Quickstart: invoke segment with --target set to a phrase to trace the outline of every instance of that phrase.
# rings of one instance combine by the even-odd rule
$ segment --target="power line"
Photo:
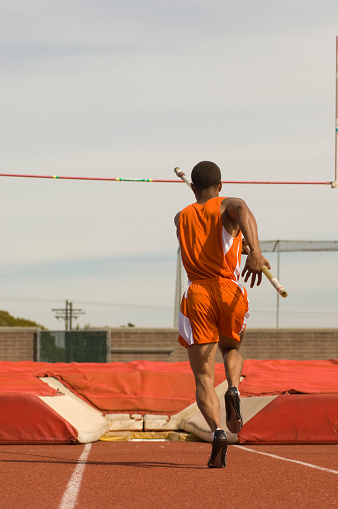
[[[157,309],[172,309],[174,306],[157,305],[147,304],[133,304],[110,302],[88,301],[82,301],[76,300],[77,303],[86,305],[103,306],[119,307],[134,308]],[[57,301],[63,300],[58,298],[52,299],[51,298],[45,299],[30,298],[10,297],[0,297],[0,301],[26,302],[45,303],[54,303]]]
[[[291,311],[283,310],[279,313],[283,316],[290,315],[321,315],[319,316],[326,315],[331,316],[336,315],[338,314],[338,310],[336,311],[318,311],[313,310],[299,311]],[[259,314],[263,314],[265,315],[272,312],[274,310],[270,309],[271,310],[254,309],[250,308],[250,312],[255,315]]]

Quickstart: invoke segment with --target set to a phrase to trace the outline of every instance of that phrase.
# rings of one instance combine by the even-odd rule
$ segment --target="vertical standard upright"
[[[338,35],[336,38],[336,92],[335,113],[335,178],[333,184],[332,182],[332,187],[338,187]]]

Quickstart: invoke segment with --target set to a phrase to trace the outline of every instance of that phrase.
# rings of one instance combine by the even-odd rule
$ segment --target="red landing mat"
[[[51,376],[56,377],[74,393],[101,411],[109,413],[114,412],[123,413],[127,412],[143,414],[148,413],[172,415],[182,410],[195,401],[195,388],[194,379],[188,362],[170,363],[162,362],[136,361],[125,363],[120,362],[103,364],[91,363],[36,363],[28,362],[0,362],[0,393],[8,392],[27,393],[42,395],[57,395],[57,392],[39,380],[38,377]],[[295,393],[320,394],[338,394],[338,360],[308,361],[270,360],[263,361],[253,360],[245,360],[243,370],[244,379],[239,388],[242,396],[258,396]],[[223,364],[215,364],[215,385],[219,385],[225,378]]]
[[[0,362],[0,443],[70,443],[76,441],[77,432],[55,412],[42,402],[37,395],[58,397],[58,393],[42,382],[39,377],[51,376],[57,378],[77,395],[103,412],[174,415],[195,401],[195,388],[194,379],[188,362],[175,363],[140,361],[125,363],[96,364],[92,363],[64,363]],[[240,442],[279,443],[338,443],[338,360],[316,361],[299,361],[271,360],[265,361],[249,360],[244,362],[243,374],[244,379],[240,385],[241,396],[256,396],[277,395],[278,397],[246,423],[239,435]],[[225,380],[223,364],[215,364],[215,386]]]
[[[277,396],[274,400],[247,422],[238,435],[239,443],[289,444],[302,444],[318,443],[323,444],[338,443],[338,394],[293,394]]]
[[[77,443],[77,432],[72,426],[34,394],[15,394],[8,393],[4,394],[0,394],[0,444],[62,444]]]
[[[317,394],[322,393],[338,393],[338,359],[333,360],[300,361],[286,360],[245,360],[242,374],[245,378],[240,385],[240,391],[242,395],[251,396],[263,396],[290,393]]]
[[[120,362],[103,364],[93,363],[36,363],[28,362],[0,362],[0,392],[13,392],[30,393],[42,395],[57,395],[58,393],[39,380],[38,377],[54,376],[75,394],[96,408],[107,413],[138,413],[143,415],[147,413],[172,415],[187,407],[195,401],[195,387],[194,378],[188,362],[173,363],[141,361],[136,361],[125,363]],[[220,384],[225,378],[223,365],[217,364],[215,371],[215,385]]]

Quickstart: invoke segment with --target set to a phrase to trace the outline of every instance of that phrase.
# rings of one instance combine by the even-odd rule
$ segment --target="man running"
[[[225,394],[226,422],[229,432],[238,433],[243,426],[238,388],[243,365],[243,358],[239,351],[249,313],[247,293],[245,289],[239,282],[243,235],[249,251],[242,274],[246,283],[251,276],[250,287],[261,284],[262,276],[261,268],[265,265],[270,268],[269,262],[261,255],[256,220],[243,199],[222,197],[218,196],[222,188],[221,171],[217,165],[208,161],[202,161],[194,167],[191,174],[192,188],[196,198],[196,203],[191,204],[176,215],[175,220],[183,264],[188,275],[189,285],[182,298],[179,322],[179,343],[188,349],[188,356],[195,379],[197,404],[212,432],[212,452],[207,464],[209,468],[225,468],[227,455],[227,434],[220,428],[221,422],[219,401],[214,388],[214,370],[217,345],[223,357],[226,376],[229,388]]]

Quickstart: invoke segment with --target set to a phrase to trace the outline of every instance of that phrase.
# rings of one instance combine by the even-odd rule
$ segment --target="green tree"
[[[2,310],[0,310],[0,326],[3,327],[37,327],[43,330],[46,330],[46,328],[39,324],[33,321],[27,319],[21,318],[16,318],[9,314],[9,312]]]

